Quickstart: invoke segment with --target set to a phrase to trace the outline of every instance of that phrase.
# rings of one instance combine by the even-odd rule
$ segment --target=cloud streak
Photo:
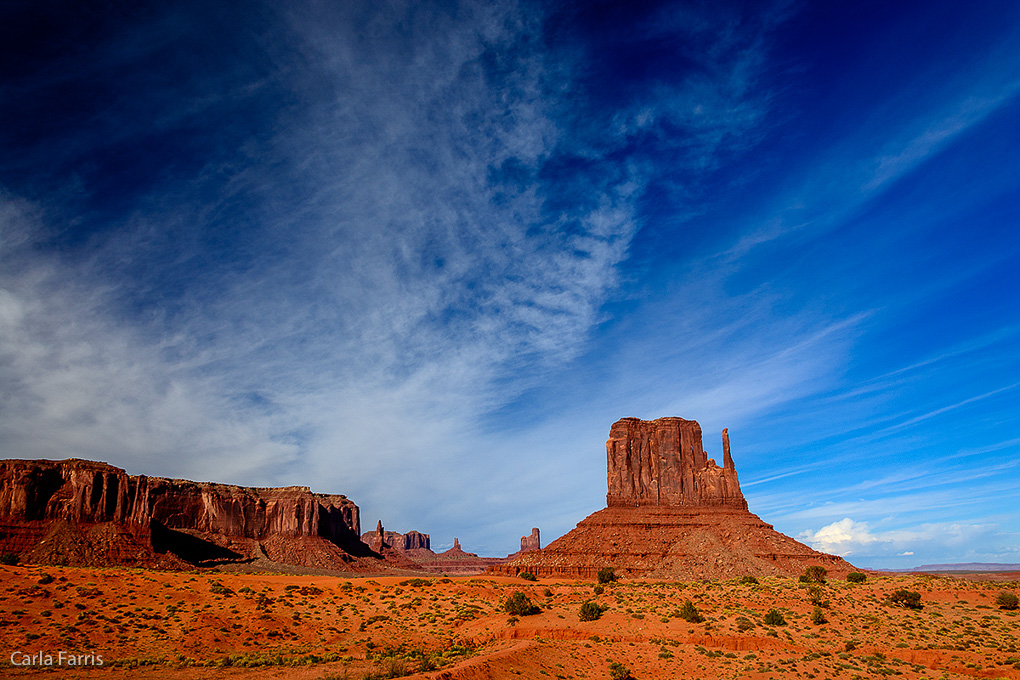
[[[227,41],[259,68],[233,72],[235,57],[216,52],[176,90],[190,96],[175,107],[145,86],[117,95],[117,109],[96,110],[95,125],[65,137],[64,164],[93,152],[101,166],[115,150],[192,128],[190,139],[220,137],[195,163],[151,156],[149,163],[165,163],[160,184],[140,187],[118,214],[100,185],[104,174],[84,175],[82,195],[45,204],[5,198],[2,296],[5,403],[0,435],[4,449],[28,457],[80,456],[101,459],[141,472],[254,484],[309,483],[317,490],[346,493],[390,524],[426,523],[443,528],[469,513],[491,518],[546,490],[518,482],[518,467],[537,464],[545,452],[525,452],[522,461],[495,457],[529,436],[510,432],[504,445],[483,432],[481,420],[584,353],[641,224],[637,205],[655,170],[632,146],[668,123],[683,139],[683,168],[702,171],[739,146],[763,115],[751,89],[760,46],[735,30],[702,63],[718,76],[671,88],[669,98],[642,97],[613,112],[610,131],[576,123],[603,112],[575,105],[584,88],[575,62],[541,46],[542,17],[521,6],[464,3],[454,14],[430,6],[302,5],[256,13],[252,30],[273,25],[272,42]],[[132,60],[149,63],[162,51],[180,48],[163,31],[188,17],[172,12],[116,34],[88,68],[76,67],[54,81],[34,80],[33,91],[114,74],[137,84]],[[679,19],[685,35],[702,40],[718,27]],[[63,253],[47,247],[75,231],[78,248]],[[491,493],[492,479],[504,478],[514,493]],[[238,106],[248,112],[243,123],[224,122]]]

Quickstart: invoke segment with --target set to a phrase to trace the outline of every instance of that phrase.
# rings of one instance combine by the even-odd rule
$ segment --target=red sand
[[[60,651],[103,659],[102,667],[60,667],[59,678],[199,678],[216,677],[357,679],[401,676],[463,680],[489,678],[609,678],[611,661],[627,666],[636,680],[676,677],[721,678],[865,678],[896,674],[904,678],[1020,678],[1020,612],[998,610],[994,601],[1001,590],[1020,592],[1019,584],[917,575],[873,575],[860,586],[832,580],[822,588],[824,624],[812,624],[810,594],[796,579],[770,577],[753,586],[735,581],[696,582],[628,581],[610,585],[596,598],[593,581],[544,578],[534,583],[508,577],[444,578],[383,577],[352,579],[338,577],[22,566],[1,568],[0,619],[2,678],[31,677],[51,670],[11,665],[11,653],[50,654],[55,662]],[[540,614],[513,619],[501,609],[502,601],[518,590],[543,608]],[[898,587],[921,593],[923,609],[901,609],[884,601]],[[598,621],[579,622],[578,609],[589,598],[609,608]],[[689,599],[707,620],[688,624],[677,611]],[[771,607],[781,610],[787,625],[769,626],[762,620]]]

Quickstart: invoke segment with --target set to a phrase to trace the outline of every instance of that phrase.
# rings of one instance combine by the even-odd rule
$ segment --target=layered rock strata
[[[44,561],[91,564],[149,563],[160,560],[159,555],[169,553],[189,562],[262,558],[323,568],[338,568],[355,557],[372,556],[359,537],[360,523],[358,506],[344,496],[312,493],[307,487],[255,488],[152,477],[129,475],[123,470],[104,463],[73,459],[61,461],[0,460],[0,549]],[[86,546],[97,533],[108,537],[106,549],[101,544],[90,552]]]
[[[520,551],[521,553],[534,551],[541,549],[540,532],[538,527],[532,529],[530,536],[525,536],[521,538],[521,546]]]
[[[854,568],[841,558],[816,551],[780,533],[747,510],[730,451],[728,431],[723,430],[723,467],[712,461],[702,447],[701,426],[695,421],[667,417],[649,422],[626,417],[613,424],[607,444],[608,506],[581,521],[575,529],[540,550],[523,553],[489,571],[510,576],[527,571],[541,577],[554,575],[593,578],[601,568],[613,567],[620,576],[679,579],[724,578],[746,575],[795,575],[815,563],[839,575]]]

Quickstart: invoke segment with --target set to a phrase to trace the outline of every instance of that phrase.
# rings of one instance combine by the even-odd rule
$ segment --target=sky
[[[701,422],[709,455],[719,460],[724,426],[750,510],[790,536],[867,568],[978,561],[1020,563],[1020,5],[1014,2],[771,2],[585,3],[529,2],[182,2],[170,3],[5,2],[0,10],[0,457],[102,460],[139,474],[258,486],[306,485],[319,493],[344,493],[361,507],[363,528],[427,532],[438,551],[454,542],[482,555],[508,555],[536,525],[545,545],[606,504],[605,445],[611,423],[622,417],[679,416]]]

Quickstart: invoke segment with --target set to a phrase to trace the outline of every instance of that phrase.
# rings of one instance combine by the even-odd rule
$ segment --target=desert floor
[[[913,575],[871,575],[863,585],[831,580],[813,594],[826,622],[812,623],[812,594],[797,579],[767,578],[747,586],[734,581],[694,582],[621,581],[594,595],[594,582],[547,578],[533,582],[503,577],[420,578],[396,577],[344,578],[319,576],[0,566],[0,678],[196,678],[223,677],[338,679],[404,677],[454,679],[511,678],[611,678],[611,663],[624,665],[636,680],[671,678],[868,678],[893,675],[909,678],[1020,678],[1020,611],[1000,611],[995,602],[1000,591],[1020,592],[1020,583]],[[502,610],[502,603],[518,590],[542,608],[539,614],[514,618]],[[900,588],[920,592],[922,609],[907,609],[890,604],[886,596]],[[579,621],[579,609],[587,599],[608,607],[598,621]],[[678,614],[689,599],[706,619],[692,624]],[[22,666],[25,654],[51,658],[53,667]],[[765,625],[765,614],[775,607],[786,625]],[[102,660],[103,666],[67,666],[67,653],[84,662]]]

